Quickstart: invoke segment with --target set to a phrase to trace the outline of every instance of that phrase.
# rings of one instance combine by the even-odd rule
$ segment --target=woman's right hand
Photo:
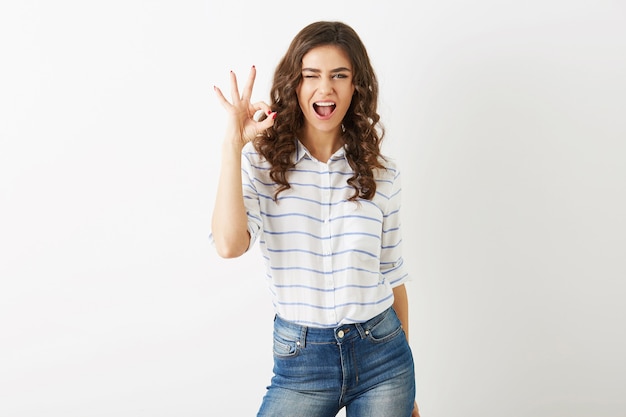
[[[227,135],[226,139],[232,141],[241,146],[248,142],[253,140],[256,136],[261,135],[270,127],[274,124],[276,113],[272,111],[269,105],[264,102],[251,103],[251,97],[256,74],[256,69],[253,65],[246,84],[240,96],[237,80],[235,73],[231,71],[230,75],[231,87],[231,96],[232,102],[228,101],[222,92],[218,87],[214,87],[218,99],[228,114]],[[260,121],[255,120],[254,115],[260,109],[267,117]]]

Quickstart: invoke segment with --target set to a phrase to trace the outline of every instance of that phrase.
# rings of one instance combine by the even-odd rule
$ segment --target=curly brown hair
[[[356,190],[350,201],[360,198],[371,200],[376,193],[376,184],[373,172],[374,168],[382,168],[380,147],[384,132],[377,109],[378,99],[378,83],[367,52],[363,43],[355,31],[349,26],[341,22],[321,22],[311,23],[301,30],[292,41],[285,55],[276,68],[271,93],[271,107],[279,116],[272,127],[256,140],[255,145],[258,152],[271,164],[270,177],[279,185],[274,196],[275,201],[280,193],[290,187],[286,173],[294,167],[291,156],[295,152],[297,132],[304,126],[304,117],[299,105],[296,91],[302,80],[302,59],[307,52],[318,46],[333,45],[342,48],[349,57],[353,67],[353,83],[355,90],[350,106],[343,120],[342,140],[345,147],[346,157],[355,174],[346,181]]]

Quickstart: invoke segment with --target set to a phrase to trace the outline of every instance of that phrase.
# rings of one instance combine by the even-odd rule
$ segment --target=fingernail
[[[268,110],[267,113],[269,116],[272,112],[272,110]]]
[[[256,66],[254,65],[251,66],[253,67],[251,68],[256,69]]]
[[[277,115],[277,113],[274,113],[272,117],[272,119],[276,119]]]

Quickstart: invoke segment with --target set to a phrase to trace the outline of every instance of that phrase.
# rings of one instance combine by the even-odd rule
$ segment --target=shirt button
[[[343,330],[339,330],[337,334],[337,335],[339,338],[343,338],[344,336],[344,332]]]

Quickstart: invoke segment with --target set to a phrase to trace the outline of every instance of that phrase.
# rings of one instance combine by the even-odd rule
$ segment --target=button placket
[[[325,275],[324,284],[327,291],[327,298],[326,305],[334,307],[335,303],[334,294],[335,285],[334,278],[332,274],[333,267],[332,262],[332,252],[330,214],[331,202],[331,191],[330,170],[328,164],[320,163],[320,196],[320,213],[323,220],[321,227],[321,247],[323,270]],[[327,316],[329,322],[336,321],[336,313],[334,309],[328,309]]]

